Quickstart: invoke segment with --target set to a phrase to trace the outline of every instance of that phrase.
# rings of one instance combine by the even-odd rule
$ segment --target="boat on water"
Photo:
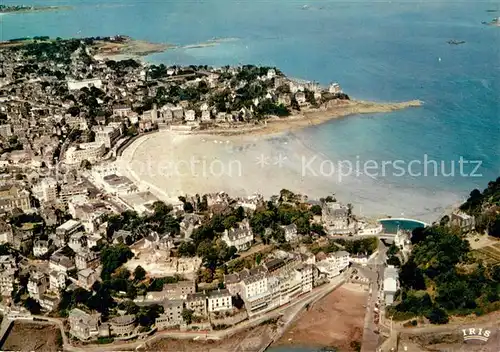
[[[449,40],[447,43],[451,45],[459,45],[467,43],[465,41],[453,40]]]

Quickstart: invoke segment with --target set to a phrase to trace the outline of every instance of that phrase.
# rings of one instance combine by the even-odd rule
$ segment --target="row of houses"
[[[69,331],[72,336],[83,341],[91,340],[99,337],[120,336],[118,337],[132,336],[136,328],[136,317],[133,315],[123,315],[115,317],[106,322],[102,322],[100,313],[88,313],[78,308],[74,308],[69,312],[68,319],[70,327]]]

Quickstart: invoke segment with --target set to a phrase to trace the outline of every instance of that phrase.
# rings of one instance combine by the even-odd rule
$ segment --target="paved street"
[[[375,315],[376,303],[379,302],[379,313],[383,308],[381,302],[383,299],[383,286],[384,272],[387,249],[379,239],[378,244],[377,255],[369,261],[367,266],[359,268],[358,269],[361,273],[370,279],[369,292],[367,303],[363,336],[362,351],[371,352],[375,351],[379,343],[380,338],[378,325],[375,321]]]

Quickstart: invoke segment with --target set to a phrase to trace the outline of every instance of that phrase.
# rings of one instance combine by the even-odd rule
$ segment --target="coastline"
[[[195,130],[187,133],[190,134],[215,135],[267,135],[274,134],[296,129],[300,129],[325,123],[329,121],[353,115],[385,113],[408,108],[422,106],[424,102],[416,100],[394,103],[382,103],[365,101],[349,100],[340,101],[336,104],[331,104],[327,107],[305,110],[283,118],[273,117],[258,125],[249,125],[244,127],[226,128],[217,128],[202,130]]]
[[[358,112],[375,113],[417,104],[410,102],[395,104],[356,102],[336,109],[334,114],[331,110],[307,113],[314,118],[308,119],[303,116],[283,118],[277,121],[255,126],[182,132],[166,130],[140,136],[124,149],[122,154],[117,160],[121,173],[135,183],[141,191],[148,191],[167,203],[177,202],[180,195],[225,192],[235,197],[246,197],[257,193],[269,198],[284,188],[302,194],[307,194],[310,199],[318,199],[334,192],[337,198],[352,202],[357,210],[365,217],[376,219],[402,215],[428,222],[433,222],[444,207],[457,201],[453,195],[443,192],[438,195],[399,189],[379,183],[364,175],[350,175],[339,180],[338,175],[313,175],[302,170],[303,160],[316,159],[312,166],[317,172],[323,160],[336,160],[334,155],[324,155],[290,132],[295,129],[305,128]],[[282,154],[287,158],[281,166],[272,163]],[[218,174],[219,168],[211,174],[210,165],[223,166],[222,174]],[[263,155],[270,161],[266,167],[257,162]],[[423,213],[414,211],[426,205],[430,211]],[[191,162],[195,163],[194,169],[188,168]],[[406,206],[395,206],[400,202]],[[413,202],[405,202],[410,197]]]

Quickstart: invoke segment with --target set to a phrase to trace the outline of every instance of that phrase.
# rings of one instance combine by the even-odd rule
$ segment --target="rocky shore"
[[[93,49],[96,50],[95,58],[105,58],[117,60],[133,58],[133,59],[155,53],[159,53],[176,46],[169,44],[157,43],[153,43],[146,41],[134,39],[127,36],[118,36],[119,39],[115,41],[106,40],[100,41],[96,41],[93,46]]]

